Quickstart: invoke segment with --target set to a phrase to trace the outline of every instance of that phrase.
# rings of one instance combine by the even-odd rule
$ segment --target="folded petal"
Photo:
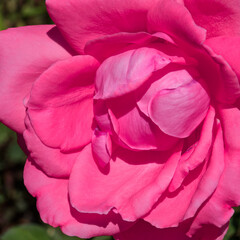
[[[156,0],[147,1],[143,0],[132,0],[128,1],[124,0],[107,1],[103,0],[87,0],[89,1],[81,0],[77,1],[73,0],[66,1],[62,0],[47,0],[46,2],[48,11],[51,17],[67,40],[74,48],[80,52],[82,52],[86,42],[100,37],[106,35],[121,32],[133,32],[146,31],[146,21],[148,9]]]
[[[185,85],[189,83],[193,80],[194,77],[199,78],[199,73],[198,73],[192,68],[187,68],[187,66],[181,66],[174,64],[170,64],[160,71],[156,72],[149,80],[147,84],[137,91],[135,92],[138,108],[147,116],[149,116],[149,104],[151,100],[160,90],[167,89],[174,89],[180,87],[181,85]]]
[[[181,4],[176,1],[172,0],[159,0],[155,5],[154,4],[148,14],[148,28],[150,32],[164,32],[168,34],[173,37],[183,39],[196,44],[200,44],[204,42],[206,35],[206,30],[198,26],[197,26],[188,10]],[[178,20],[181,19],[181,21]]]
[[[97,71],[95,85],[96,83],[96,95],[93,97],[96,99],[105,99],[120,96],[128,93],[133,91],[143,84],[152,74],[154,72],[167,66],[171,61],[170,59],[164,56],[161,52],[157,50],[152,48],[143,47],[136,49],[127,51],[117,55],[110,57],[103,62]]]
[[[240,48],[239,49],[240,41],[240,36],[234,36],[236,37],[230,36],[220,36],[218,37],[210,38],[206,40],[205,44],[209,46],[215,53],[222,56],[227,62],[238,76],[238,79],[240,79],[240,68],[239,64]],[[237,85],[239,89],[240,88],[238,82],[234,83],[231,83]]]
[[[109,168],[103,170],[99,169],[93,158],[90,145],[85,147],[74,166],[70,178],[69,186],[70,200],[72,205],[80,212],[96,213],[101,214],[106,214],[113,210],[121,215],[123,220],[134,221],[147,213],[166,189],[172,177],[179,159],[181,148],[181,144],[179,144],[174,151],[164,152],[151,151],[141,152],[135,152],[122,149],[118,149],[115,153],[110,162]]]
[[[184,0],[185,7],[187,7],[196,23],[207,30],[207,38],[214,37],[224,35],[238,35],[239,37],[240,31],[240,24],[239,20],[240,16],[240,2],[237,0],[208,0],[206,5],[206,0]]]
[[[148,110],[150,117],[155,124],[165,133],[171,136],[175,137],[184,138],[189,136],[198,126],[202,122],[206,115],[209,108],[210,99],[206,91],[199,82],[198,80],[192,79],[190,75],[185,73],[187,71],[180,71],[176,73],[170,73],[174,79],[173,83],[166,84],[166,86],[163,81],[163,87],[154,95],[150,101],[148,106]],[[192,80],[184,82],[184,78]]]
[[[237,74],[229,64],[224,58],[223,56],[219,55],[218,51],[218,49],[216,53],[215,50],[214,52],[215,46],[213,46],[213,49],[210,47],[206,44],[204,44],[205,49],[212,58],[218,68],[216,72],[213,71],[213,72],[209,74],[210,75],[214,74],[213,80],[214,81],[210,80],[210,84],[212,84],[211,89],[212,87],[211,91],[212,95],[216,98],[218,102],[228,104],[232,104],[236,102],[236,101],[240,96],[240,86],[238,76]],[[233,58],[230,63],[234,61],[234,56],[232,56]],[[212,44],[210,41],[210,46],[215,44]],[[228,59],[231,58],[229,55]],[[235,65],[233,66],[236,66],[236,62]],[[223,52],[225,51],[220,51]]]
[[[112,212],[106,216],[102,216],[97,214],[78,213],[70,204],[68,198],[68,179],[50,178],[37,168],[35,164],[28,160],[26,163],[24,171],[24,183],[30,194],[37,198],[37,207],[43,221],[55,227],[60,227],[65,234],[72,236],[77,236],[81,238],[88,238],[101,235],[111,235],[116,233],[127,228],[132,224],[123,222],[120,216]]]
[[[70,151],[79,149],[91,141],[92,134],[93,106],[93,98],[94,88],[93,83],[96,70],[98,66],[98,62],[90,56],[76,56],[67,60],[58,62],[45,71],[34,84],[31,93],[27,106],[28,110],[28,115],[35,131],[43,143],[50,147],[59,148],[63,151]]]
[[[39,76],[44,71],[56,61],[65,59],[70,57],[74,54],[57,29],[57,28],[52,25],[44,25],[40,26],[32,26],[9,29],[0,32],[0,88],[0,120],[15,131],[22,133],[25,129],[24,125],[25,109],[23,102],[24,97],[29,94],[33,83]]]

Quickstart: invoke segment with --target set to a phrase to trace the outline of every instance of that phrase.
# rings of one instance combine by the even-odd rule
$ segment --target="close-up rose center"
[[[94,98],[98,101],[112,102],[107,104],[110,109],[110,118],[117,134],[122,141],[131,148],[142,150],[147,149],[167,150],[176,143],[177,139],[188,137],[199,125],[204,119],[209,108],[210,100],[207,90],[203,83],[195,66],[191,66],[185,64],[182,57],[169,55],[155,48],[142,47],[124,52],[110,57],[103,61],[96,73],[95,84],[95,94]],[[121,128],[125,128],[125,124],[136,129],[135,133],[121,133]],[[139,134],[138,139],[144,138],[144,146],[134,140],[132,136]],[[129,117],[126,118],[127,113],[121,114],[123,108],[129,113]],[[113,102],[118,102],[118,104],[113,104]],[[122,119],[121,115],[126,117]]]

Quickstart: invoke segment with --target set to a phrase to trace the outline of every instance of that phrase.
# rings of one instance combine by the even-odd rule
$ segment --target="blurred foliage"
[[[10,27],[17,27],[26,25],[47,24],[52,23],[52,22],[46,11],[45,5],[45,1],[41,0],[1,0],[0,3],[0,30],[6,29]]]
[[[2,124],[0,124],[0,240],[75,240],[80,239],[75,237],[69,237],[61,233],[61,232],[57,227],[56,229],[42,223],[37,212],[36,207],[35,199],[29,195],[24,186],[22,173],[26,157],[18,145],[16,135],[10,130]],[[12,27],[17,27],[27,25],[48,24],[53,23],[46,12],[45,3],[43,0],[0,0],[0,31]],[[223,240],[240,240],[240,208],[236,208],[236,212],[231,220],[228,233]],[[111,237],[95,237],[91,240],[111,240]]]

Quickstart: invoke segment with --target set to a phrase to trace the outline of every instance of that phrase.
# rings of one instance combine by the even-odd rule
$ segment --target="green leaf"
[[[229,228],[224,238],[224,240],[230,240],[233,235],[235,234],[236,230],[233,224],[233,220],[231,219],[230,221]]]
[[[63,234],[59,228],[55,228],[48,226],[47,232],[50,237],[51,235],[51,239],[54,240],[82,240],[79,238],[75,237],[71,237]]]
[[[19,226],[9,229],[1,238],[1,240],[52,240],[48,235],[45,228],[37,225],[35,224],[28,224]]]
[[[100,237],[95,237],[90,240],[112,240],[114,239],[110,236],[102,236]]]

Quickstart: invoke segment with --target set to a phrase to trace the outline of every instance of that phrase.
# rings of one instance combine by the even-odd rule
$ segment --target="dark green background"
[[[25,156],[17,144],[16,135],[2,124],[0,124],[0,238],[4,240],[75,240],[79,238],[64,236],[60,231],[42,223],[35,206],[35,199],[29,195],[24,186],[22,175],[24,164],[26,158]],[[45,9],[45,4],[43,0],[0,0],[0,31],[11,27],[15,27],[27,25],[43,24],[52,23]],[[232,219],[228,233],[224,240],[235,240],[240,239],[240,209],[236,209],[236,213]],[[92,239],[96,240],[108,240],[113,239],[110,237],[101,237]]]

